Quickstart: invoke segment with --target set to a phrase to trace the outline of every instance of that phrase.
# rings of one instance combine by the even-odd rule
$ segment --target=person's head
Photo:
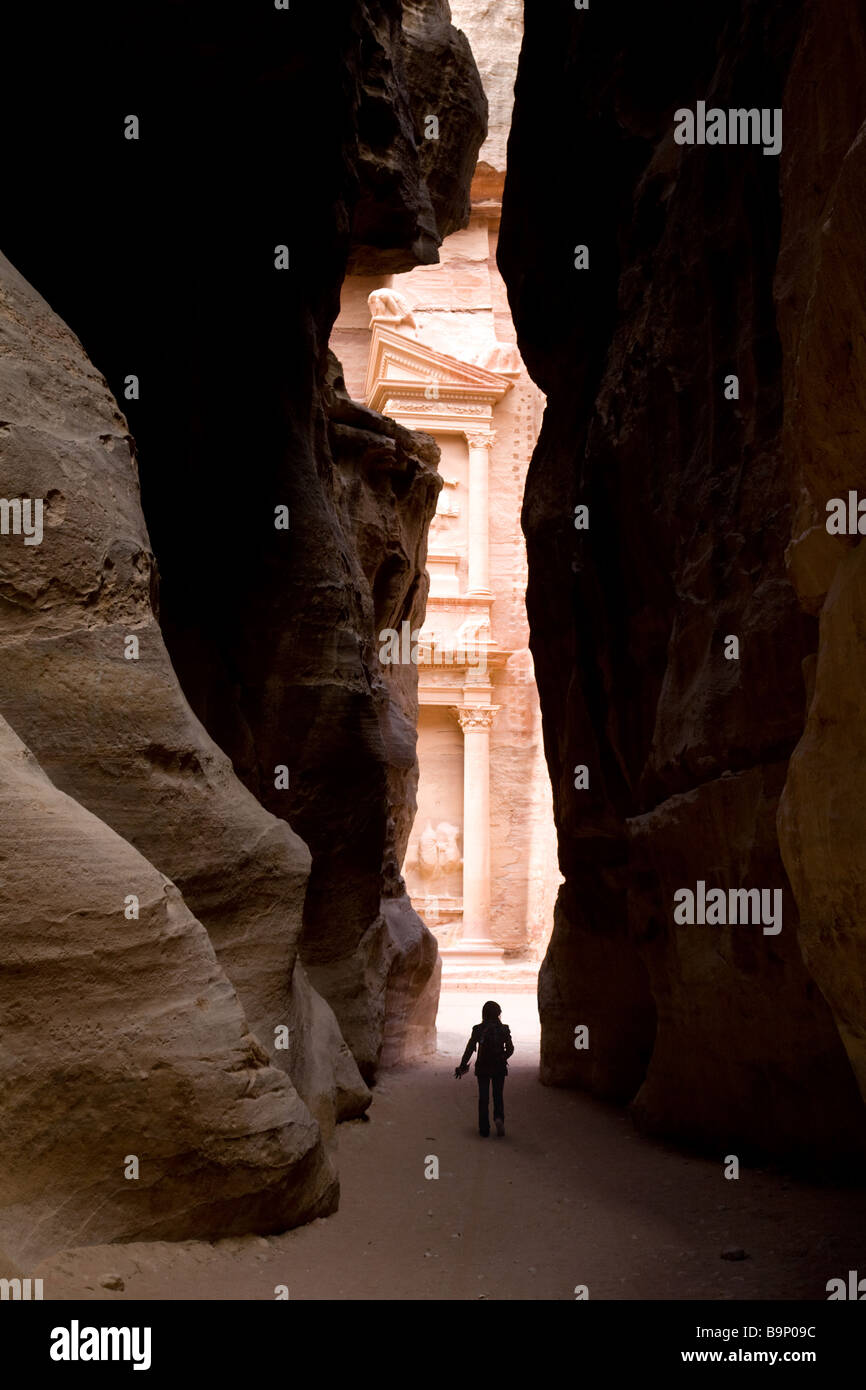
[[[482,1021],[497,1021],[501,1014],[501,1008],[495,1001],[489,1000],[483,1005],[482,1016]]]

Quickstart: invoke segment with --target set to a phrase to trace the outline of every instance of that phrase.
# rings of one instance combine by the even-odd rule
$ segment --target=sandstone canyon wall
[[[549,402],[528,479],[523,518],[529,553],[528,607],[565,880],[539,985],[543,1079],[626,1101],[649,1128],[724,1153],[767,1153],[819,1163],[863,1160],[866,1026],[863,839],[862,545],[825,532],[826,500],[863,485],[866,396],[863,385],[866,17],[858,3],[730,3],[606,6],[527,4],[499,252],[525,361]],[[783,109],[783,148],[776,158],[756,146],[677,145],[673,114],[702,100],[710,107]],[[702,880],[711,888],[759,887],[782,892],[783,929],[676,924],[673,894]],[[589,507],[589,529],[575,529],[575,507]],[[589,1049],[575,1048],[577,1026],[589,1026]],[[577,765],[589,768],[589,789],[575,788]],[[728,375],[739,376],[739,399],[725,397]],[[739,660],[724,655],[729,636],[739,637]],[[588,247],[589,269],[577,268],[578,246]]]
[[[248,15],[239,33],[233,8],[188,2],[135,15],[85,8],[22,45],[20,66],[3,90],[3,128],[18,130],[7,171],[29,194],[4,209],[0,269],[0,494],[45,499],[44,539],[38,547],[4,534],[0,556],[2,832],[3,1126],[0,1245],[18,1265],[71,1242],[277,1230],[334,1208],[339,1190],[328,1145],[335,1121],[364,1112],[377,1067],[430,1047],[437,985],[436,943],[410,907],[399,872],[413,812],[415,695],[410,674],[379,669],[374,632],[424,615],[426,530],[440,485],[434,444],[349,403],[327,346],[345,268],[403,270],[436,259],[438,242],[467,217],[469,173],[485,129],[485,103],[471,55],[438,0],[413,5],[405,32],[399,0]],[[438,153],[422,146],[423,118],[433,99],[449,132]],[[141,1162],[139,1182],[123,1179],[125,1154]],[[140,139],[125,139],[125,113],[139,114]],[[449,82],[436,86],[434,57],[441,51]]]
[[[512,115],[515,78],[523,34],[524,10],[523,0],[451,0],[452,21],[466,34],[481,75],[489,107],[487,136],[480,150],[473,180],[472,201],[501,200],[506,169],[507,145]],[[502,316],[508,320],[501,337],[512,338],[514,329],[509,316],[505,309]]]

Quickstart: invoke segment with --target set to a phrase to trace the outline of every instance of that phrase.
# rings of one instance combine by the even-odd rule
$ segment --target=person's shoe
[[[496,1118],[494,1122],[498,1138],[499,1137],[504,1137],[505,1133],[504,1120],[500,1118]]]
[[[486,1130],[479,1130],[480,1137],[489,1137],[489,1130],[485,1131]]]

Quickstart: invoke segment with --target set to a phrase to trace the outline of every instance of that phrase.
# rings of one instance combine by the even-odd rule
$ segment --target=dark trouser
[[[476,1073],[479,1097],[479,1130],[482,1135],[489,1135],[490,1125],[488,1105],[490,1085],[492,1081],[494,1120],[500,1119],[504,1120],[504,1106],[503,1091],[505,1079],[505,1075],[496,1075],[492,1076]]]

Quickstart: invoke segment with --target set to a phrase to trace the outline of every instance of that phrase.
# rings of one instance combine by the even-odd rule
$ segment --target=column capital
[[[463,705],[454,707],[461,727],[465,734],[467,729],[484,729],[489,730],[493,724],[494,717],[500,706],[485,706]]]
[[[472,428],[465,431],[465,437],[470,448],[486,449],[488,450],[492,448],[496,439],[496,430],[485,428]]]

